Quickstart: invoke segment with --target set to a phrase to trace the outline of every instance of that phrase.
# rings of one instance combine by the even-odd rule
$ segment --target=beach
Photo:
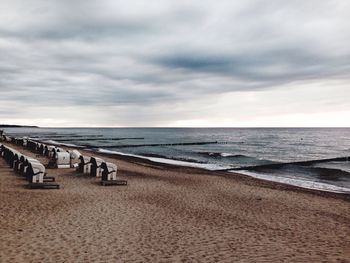
[[[215,172],[192,168],[153,163],[149,161],[130,157],[84,151],[79,149],[83,154],[96,156],[117,164],[119,178],[128,180],[128,185],[103,187],[98,178],[80,175],[73,169],[47,169],[48,176],[55,176],[62,189],[55,190],[31,190],[24,187],[28,183],[12,171],[1,157],[0,160],[0,262],[350,262],[350,198],[344,195],[314,191],[256,179],[233,173]],[[31,152],[21,146],[9,145],[47,165],[48,159]]]

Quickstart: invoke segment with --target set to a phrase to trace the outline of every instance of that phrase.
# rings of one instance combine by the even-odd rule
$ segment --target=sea
[[[256,178],[288,184],[306,188],[341,193],[350,193],[350,140],[350,128],[5,128],[5,133],[15,136],[27,136],[38,140],[65,145],[73,145],[102,152],[134,156],[147,159],[155,162],[202,168],[210,170],[223,170],[234,173],[239,173]]]

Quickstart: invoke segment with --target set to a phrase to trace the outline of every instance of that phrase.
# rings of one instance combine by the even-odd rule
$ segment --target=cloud
[[[52,119],[63,119],[59,124],[79,125],[162,125],[166,126],[205,118],[207,125],[214,122],[213,112],[219,113],[227,126],[234,126],[240,118],[260,117],[258,103],[243,111],[234,110],[227,103],[217,104],[222,97],[233,98],[232,103],[244,102],[247,94],[260,97],[261,92],[270,96],[262,96],[273,112],[281,112],[284,105],[275,102],[280,91],[288,89],[292,98],[306,97],[302,105],[295,106],[289,101],[285,102],[292,108],[286,113],[307,114],[307,105],[319,97],[316,107],[317,112],[328,111],[331,104],[334,112],[350,110],[350,106],[340,98],[349,96],[350,23],[350,4],[346,1],[298,1],[282,2],[277,0],[265,2],[249,0],[241,3],[229,1],[173,1],[81,1],[30,1],[4,1],[0,14],[0,118],[17,120],[46,118],[45,125],[49,125]],[[89,113],[81,116],[73,114],[61,116],[63,107]],[[322,100],[313,86],[328,85],[323,91],[328,97]],[[101,113],[103,121],[90,119],[93,111]],[[337,89],[337,95],[331,92]]]

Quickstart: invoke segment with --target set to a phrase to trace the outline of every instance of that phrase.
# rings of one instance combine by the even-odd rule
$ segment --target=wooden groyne
[[[128,148],[143,147],[147,147],[166,146],[182,146],[199,145],[218,144],[218,142],[216,141],[212,141],[208,142],[198,142],[180,143],[173,143],[155,144],[136,144],[129,145],[131,144],[125,145],[116,145],[100,146],[96,146],[86,145],[87,147],[94,148]]]
[[[293,162],[275,163],[271,164],[259,165],[232,168],[220,170],[221,171],[230,171],[249,170],[253,170],[263,168],[279,168],[288,165],[302,165],[306,166],[318,163],[330,162],[335,161],[341,162],[350,161],[350,157],[337,157],[335,158],[320,159],[314,160],[301,161]]]

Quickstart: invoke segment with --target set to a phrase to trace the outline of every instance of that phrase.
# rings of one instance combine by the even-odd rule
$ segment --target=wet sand
[[[104,187],[99,184],[99,179],[86,176],[79,176],[74,169],[47,169],[48,175],[55,176],[61,186],[60,190],[30,190],[25,188],[27,182],[12,171],[0,157],[0,262],[350,262],[350,200],[347,196],[314,191],[258,180],[240,175],[152,163],[148,161],[128,157],[84,152],[85,154],[99,156],[118,165],[119,179],[128,179],[128,186],[114,186]],[[10,145],[25,154],[35,157],[36,155],[21,147]],[[36,157],[45,164],[49,161],[46,157]]]

